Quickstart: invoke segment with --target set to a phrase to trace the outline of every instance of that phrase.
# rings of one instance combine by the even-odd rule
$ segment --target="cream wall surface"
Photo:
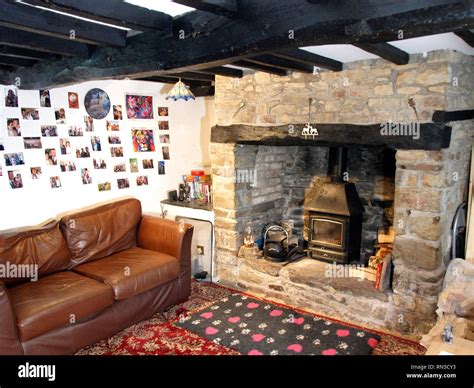
[[[0,163],[2,174],[0,178],[0,230],[29,225],[36,225],[65,212],[119,198],[132,196],[141,200],[145,212],[160,212],[160,200],[167,198],[167,191],[177,189],[183,174],[189,173],[191,169],[207,167],[209,163],[210,128],[215,122],[213,98],[198,98],[194,101],[166,101],[165,97],[171,86],[149,82],[125,80],[121,81],[94,81],[50,90],[51,108],[40,107],[39,90],[18,90],[18,107],[5,107],[5,96],[6,86],[0,85],[0,145],[3,141],[5,150],[0,152]],[[84,105],[84,96],[92,88],[100,88],[107,93],[111,101],[111,109],[106,119],[94,120],[94,132],[85,132],[84,118],[87,114]],[[154,120],[127,120],[125,97],[127,93],[153,96]],[[132,133],[133,128],[153,130],[156,152],[133,152]],[[113,105],[122,105],[123,119],[119,121],[120,132],[106,131],[106,120],[113,120]],[[7,166],[3,154],[23,152],[25,165]],[[19,118],[21,136],[8,136],[7,123],[8,118]],[[24,137],[40,137],[42,142],[42,149],[25,149]],[[23,188],[11,189],[8,171],[21,173]],[[158,162],[163,161],[162,146],[169,146],[170,160],[165,160],[166,175],[158,175]],[[22,108],[37,108],[40,120],[23,120],[21,112]],[[61,155],[59,143],[60,138],[70,138],[73,151],[70,155]],[[41,137],[41,128],[42,125],[57,125],[58,137]],[[47,165],[44,150],[48,148],[56,148],[58,165]],[[70,109],[68,103],[68,92],[79,93],[79,109]],[[64,108],[66,113],[66,124],[56,124],[55,108]],[[76,158],[75,150],[87,146],[91,151],[91,158]],[[83,185],[81,177],[81,168],[88,168],[92,179],[92,184]],[[60,161],[74,162],[77,171],[61,172]],[[80,126],[83,130],[83,136],[73,137],[68,134],[69,126]],[[92,151],[91,136],[100,137],[102,151]],[[109,149],[114,146],[123,146],[123,157],[112,157]],[[139,172],[133,174],[130,170],[129,158],[138,158]],[[94,168],[92,159],[103,159],[108,167],[103,170]],[[30,167],[42,167],[42,173],[39,179],[32,179]],[[136,176],[148,176],[149,186],[137,186]],[[99,192],[98,187],[99,182],[111,182],[111,190]],[[51,188],[50,177],[59,176],[62,187]],[[158,107],[169,107],[169,117],[158,117]],[[169,131],[158,130],[158,120],[169,121]],[[143,169],[142,159],[153,159],[154,169]],[[119,189],[117,179],[129,179],[130,188]],[[119,135],[122,145],[109,144],[109,135]],[[170,134],[170,144],[161,144],[159,137],[163,134]],[[126,165],[126,172],[114,172],[114,166],[122,163]]]

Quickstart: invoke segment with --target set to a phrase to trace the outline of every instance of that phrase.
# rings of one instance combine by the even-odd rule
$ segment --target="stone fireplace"
[[[324,72],[314,75],[296,73],[283,77],[259,73],[247,75],[237,83],[219,76],[216,85],[216,106],[219,125],[213,128],[210,152],[213,173],[217,276],[227,285],[334,317],[401,332],[426,333],[434,323],[436,306],[450,252],[450,228],[457,206],[465,200],[470,148],[474,133],[472,120],[433,124],[433,112],[473,109],[474,103],[472,93],[472,58],[455,52],[441,51],[413,57],[409,65],[396,66],[379,59],[350,63],[343,72]],[[309,241],[311,236],[311,204],[331,178],[328,174],[331,147],[347,147],[347,168],[341,169],[345,182],[356,190],[364,211],[361,221],[359,263],[365,263],[373,252],[378,227],[393,226],[396,232],[393,255],[394,271],[391,288],[385,292],[375,290],[371,281],[350,277],[330,277],[325,263],[307,258],[292,264],[270,263],[262,259],[238,257],[245,227],[250,225],[258,237],[269,221],[292,220],[294,233]],[[413,97],[421,125],[421,138],[383,137],[376,132],[382,123],[397,122],[409,123],[417,120],[413,109],[406,102]],[[302,128],[310,120],[319,132],[317,137],[306,138]]]

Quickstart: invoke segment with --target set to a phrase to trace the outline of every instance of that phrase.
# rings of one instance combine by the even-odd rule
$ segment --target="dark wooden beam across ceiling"
[[[148,77],[136,79],[137,80],[153,82],[165,83],[170,84],[174,84],[178,82],[180,78],[170,76],[151,76],[153,77]],[[205,86],[212,86],[212,82],[208,81],[193,80],[181,78],[181,81],[187,85],[188,86],[198,87]]]
[[[288,70],[301,72],[306,73],[313,73],[314,67],[307,64],[270,55],[264,54],[265,55],[260,55],[249,58],[247,61],[263,65],[268,66],[279,68],[284,70]]]
[[[474,6],[467,6],[463,0],[419,0],[408,2],[387,2],[383,0],[362,0],[356,3],[348,0],[339,0],[335,6],[331,1],[322,6],[297,0],[239,0],[239,18],[227,19],[210,14],[207,18],[200,18],[195,31],[189,31],[189,38],[180,40],[179,36],[164,37],[162,33],[150,31],[128,38],[127,47],[119,49],[98,48],[88,60],[80,61],[74,59],[42,62],[30,68],[21,69],[11,76],[20,76],[24,88],[39,88],[64,85],[95,79],[122,79],[128,77],[141,77],[199,70],[228,64],[243,60],[262,53],[307,46],[330,44],[382,43],[398,39],[401,30],[405,39],[474,27]],[[173,20],[179,22],[196,19],[193,11]],[[246,62],[243,67],[252,68],[251,63]],[[292,40],[287,34],[291,30]]]
[[[39,60],[54,59],[58,57],[55,55],[47,55],[46,54],[38,51],[25,49],[16,47],[6,46],[0,46],[0,55],[5,56],[11,56],[11,57],[28,59]]]
[[[2,55],[0,55],[0,64],[18,67],[21,67],[30,66],[36,63],[38,61],[29,59],[14,57]]]
[[[194,8],[194,9],[226,17],[233,17],[237,15],[238,9],[237,4],[237,0],[172,0],[173,2],[190,7]]]
[[[337,71],[341,71],[343,68],[343,63],[329,58],[300,49],[296,48],[289,48],[272,52],[272,55],[278,57],[301,62],[313,66],[330,70]]]
[[[237,66],[251,69],[256,71],[260,71],[281,76],[285,76],[287,75],[287,71],[280,68],[272,67],[273,66],[264,65],[246,60],[240,60],[232,63],[232,64]]]
[[[408,64],[410,58],[409,54],[402,50],[394,46],[387,43],[365,43],[363,42],[354,44],[354,46],[378,56],[398,65],[403,65]]]
[[[183,72],[181,73],[177,73],[169,74],[174,77],[191,80],[210,81],[214,81],[216,77],[212,74],[208,74],[195,72]]]
[[[213,67],[204,69],[200,69],[199,72],[202,73],[218,75],[227,77],[238,78],[242,78],[243,76],[243,71],[240,69],[220,66],[218,67]]]
[[[474,47],[474,30],[471,30],[467,29],[465,30],[461,30],[456,32],[457,37],[458,36],[466,42],[469,46]]]
[[[89,49],[87,45],[70,40],[65,40],[56,38],[3,27],[0,27],[0,45],[15,47],[64,56],[70,56],[84,58],[89,58]]]
[[[16,3],[6,0],[0,0],[0,26],[41,34],[74,41],[96,45],[124,47],[126,42],[126,31],[111,27],[59,14],[20,3]]]
[[[22,2],[66,13],[109,24],[140,31],[152,30],[171,31],[172,17],[164,13],[127,3],[123,1],[111,0],[22,0]]]

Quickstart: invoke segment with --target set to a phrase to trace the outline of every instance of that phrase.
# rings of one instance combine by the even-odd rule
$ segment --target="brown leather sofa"
[[[0,233],[0,264],[11,271],[2,271],[11,277],[0,277],[0,354],[71,354],[88,345],[109,337],[127,327],[188,298],[191,291],[191,242],[193,230],[191,225],[181,225],[174,221],[143,215],[140,202],[135,199],[127,199],[69,215],[41,227]],[[38,281],[22,278],[12,272],[12,264],[23,265],[24,269],[37,265]]]

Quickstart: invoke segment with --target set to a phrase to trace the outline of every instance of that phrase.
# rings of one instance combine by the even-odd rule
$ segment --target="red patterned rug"
[[[230,297],[237,292],[220,286],[203,283],[193,282],[192,294],[188,301],[173,307],[162,313],[156,314],[151,318],[134,325],[106,340],[101,341],[78,352],[77,355],[239,355],[244,354],[235,349],[221,345],[219,341],[212,340],[181,327],[196,313],[214,306],[224,298]],[[348,323],[310,313],[304,312],[316,320],[321,319],[374,334],[380,340],[371,353],[375,355],[422,355],[427,350],[417,343],[413,341],[386,333],[369,329]],[[288,306],[266,301],[275,305],[288,309]],[[295,310],[295,314],[302,313],[302,310]]]

